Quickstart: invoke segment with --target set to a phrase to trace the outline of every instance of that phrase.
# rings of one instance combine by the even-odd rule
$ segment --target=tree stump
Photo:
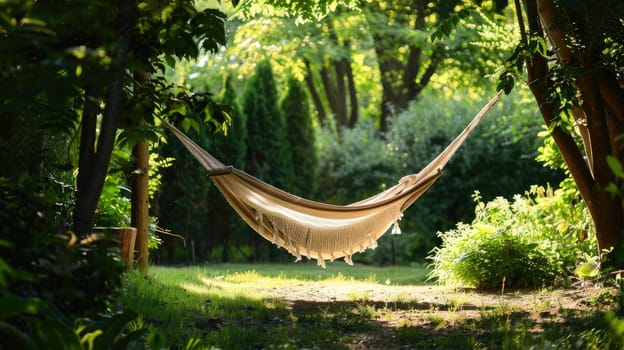
[[[121,256],[122,261],[130,268],[133,269],[133,263],[134,251],[137,234],[137,229],[133,227],[124,227],[120,228],[114,228],[113,231],[119,235],[120,242]]]
[[[133,227],[95,227],[94,232],[89,239],[94,240],[101,238],[104,231],[117,235],[119,237],[120,247],[120,254],[122,262],[131,269],[134,267],[134,255],[137,233],[137,229]],[[83,240],[82,244],[88,243],[87,240]]]

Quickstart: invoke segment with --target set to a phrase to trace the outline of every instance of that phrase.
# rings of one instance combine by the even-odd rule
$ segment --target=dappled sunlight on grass
[[[419,285],[425,283],[429,271],[423,267],[409,267],[405,266],[397,267],[380,267],[361,265],[350,266],[340,262],[328,262],[327,267],[323,269],[312,263],[300,262],[295,264],[211,264],[193,267],[184,270],[193,269],[210,279],[220,276],[228,279],[232,282],[258,282],[265,278],[270,278],[272,282],[287,279],[296,279],[302,281],[362,281],[372,283],[378,283],[402,285]],[[162,267],[153,267],[162,272],[172,268]]]
[[[602,315],[595,316],[595,307],[581,303],[596,290],[552,290],[489,292],[428,285],[398,285],[393,282],[393,274],[400,270],[368,268],[327,271],[298,266],[269,265],[216,265],[184,268],[151,267],[148,275],[128,274],[129,281],[123,294],[122,302],[142,315],[142,322],[161,329],[169,344],[176,344],[179,349],[193,339],[204,348],[216,347],[226,349],[274,348],[295,349],[305,348],[336,349],[364,348],[369,349],[455,347],[499,348],[504,344],[513,344],[512,349],[549,341],[548,332],[557,335],[566,342],[570,333],[585,330],[584,321],[599,326]],[[590,340],[600,340],[603,333],[587,334]],[[412,268],[403,268],[405,273],[419,274]]]

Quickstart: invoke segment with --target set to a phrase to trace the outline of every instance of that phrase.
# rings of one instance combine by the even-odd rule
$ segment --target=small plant
[[[479,194],[475,193],[476,209],[476,218],[471,225],[460,223],[455,229],[439,234],[443,241],[442,245],[432,251],[433,271],[429,278],[436,278],[440,283],[467,285],[485,289],[510,287],[514,288],[539,287],[564,282],[580,258],[591,254],[592,242],[586,238],[589,228],[582,210],[565,204],[563,194],[535,186],[524,196],[515,196],[513,203],[503,198],[498,198],[486,204],[481,202]]]

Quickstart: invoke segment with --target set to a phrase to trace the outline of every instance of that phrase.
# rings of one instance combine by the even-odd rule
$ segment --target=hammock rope
[[[405,176],[395,185],[380,193],[366,199],[347,205],[332,205],[308,200],[281,190],[239,169],[224,164],[205,150],[200,147],[174,126],[163,120],[163,124],[170,129],[189,151],[206,169],[212,181],[228,202],[247,224],[263,237],[274,244],[285,249],[300,261],[303,256],[312,259],[316,259],[319,266],[325,267],[325,260],[344,258],[345,262],[352,265],[352,254],[377,247],[377,240],[392,226],[392,234],[400,234],[399,222],[404,211],[426,191],[441,176],[443,168],[473,130],[499,99],[501,91],[485,105],[468,125],[441,153],[418,173]]]

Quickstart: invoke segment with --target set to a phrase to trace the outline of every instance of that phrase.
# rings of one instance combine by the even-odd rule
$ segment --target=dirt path
[[[483,292],[472,289],[456,288],[441,286],[399,286],[358,283],[356,289],[352,284],[333,282],[308,282],[286,288],[278,287],[259,289],[259,292],[264,293],[268,296],[291,303],[303,303],[307,302],[320,303],[345,302],[396,303],[403,303],[420,304],[425,306],[461,309],[469,308],[488,308],[502,306],[514,308],[524,308],[537,305],[542,309],[547,305],[551,308],[584,308],[587,301],[602,290],[588,285],[566,289],[548,290],[524,290]]]
[[[403,348],[402,343],[395,339],[396,329],[403,327],[418,328],[434,340],[445,335],[461,336],[465,329],[459,326],[472,320],[476,322],[485,318],[490,314],[504,314],[514,318],[523,319],[533,325],[532,331],[539,332],[542,324],[563,323],[571,321],[568,316],[596,309],[595,298],[606,290],[585,286],[564,289],[536,291],[481,292],[470,289],[458,289],[440,286],[399,286],[359,283],[355,289],[352,283],[322,282],[305,282],[296,286],[267,288],[258,290],[268,297],[284,301],[296,313],[312,308],[352,307],[357,312],[367,307],[376,310],[370,327],[375,331],[350,334],[353,338],[350,349],[374,349]],[[487,328],[479,331],[487,333]]]

